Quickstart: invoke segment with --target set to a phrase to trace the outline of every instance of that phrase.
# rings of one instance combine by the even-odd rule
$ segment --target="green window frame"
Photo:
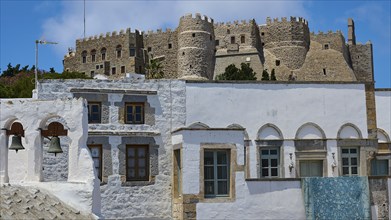
[[[345,147],[341,149],[342,169],[342,175],[345,176],[355,176],[359,174],[359,148],[357,147]]]
[[[125,123],[130,124],[144,124],[144,103],[126,103],[125,108]]]
[[[230,194],[230,150],[208,150],[210,149],[204,151],[204,194],[206,198],[223,197],[228,197]]]
[[[97,102],[90,102],[87,104],[88,112],[88,123],[101,123],[101,103]]]
[[[274,177],[279,177],[280,171],[279,173],[280,165],[280,156],[279,149],[277,148],[261,148],[260,151],[260,175],[262,178],[267,177],[271,178]]]
[[[129,181],[149,181],[149,152],[148,145],[127,145],[126,148],[126,180]]]

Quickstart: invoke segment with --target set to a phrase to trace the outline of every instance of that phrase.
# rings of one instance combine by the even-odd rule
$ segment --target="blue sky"
[[[391,87],[390,47],[391,31],[390,15],[391,7],[389,0],[381,1],[261,1],[201,1],[134,1],[86,0],[86,36],[115,31],[128,28],[144,31],[168,27],[173,29],[178,25],[179,17],[187,13],[199,12],[212,18],[217,22],[222,22],[255,18],[258,24],[264,24],[266,17],[287,17],[292,16],[303,17],[309,21],[310,30],[314,32],[323,31],[323,32],[341,30],[347,39],[347,18],[351,17],[355,20],[357,42],[365,43],[370,40],[373,44],[376,87],[381,88]],[[83,36],[83,0],[58,1],[20,0],[0,0],[1,28],[0,39],[1,43],[0,64],[1,71],[5,70],[8,63],[32,66],[35,62],[35,40],[58,41],[59,45],[39,45],[39,68],[47,70],[53,66],[57,72],[62,72],[62,61],[68,47],[75,47],[75,40]]]

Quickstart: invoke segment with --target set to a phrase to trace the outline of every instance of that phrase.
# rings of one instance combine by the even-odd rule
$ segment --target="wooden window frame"
[[[88,105],[88,123],[91,124],[99,124],[101,123],[102,113],[102,107],[101,102],[88,102],[87,107]],[[99,107],[99,121],[93,121],[91,116],[90,118],[90,115],[92,115],[92,109],[93,108],[89,107],[93,105],[98,105]]]
[[[203,168],[204,166],[204,173],[202,174],[204,178],[203,180],[204,188],[204,197],[207,198],[229,197],[230,197],[231,192],[230,192],[231,167],[230,165],[231,161],[231,150],[229,149],[205,149],[203,153],[204,161]],[[222,165],[221,164],[217,164],[217,153],[219,152],[225,152],[227,157],[226,164]],[[219,166],[222,167],[226,167],[227,171],[226,170],[227,178],[225,179],[218,179],[217,172]],[[219,190],[218,183],[220,181],[226,181],[227,194],[219,194],[218,191]],[[205,156],[207,152],[212,152],[213,154],[213,165],[207,165],[205,162]],[[212,182],[213,180],[214,188],[214,194],[207,194],[206,191],[206,182]],[[213,167],[213,179],[206,179],[205,173],[206,167]]]
[[[260,171],[259,169],[261,179],[262,178],[276,178],[280,177],[280,152],[279,148],[260,148],[259,153],[260,162],[259,160]],[[275,167],[271,166],[271,160],[273,159],[277,159],[277,166]],[[263,159],[267,159],[268,161],[268,165],[267,167],[263,167],[262,161]],[[271,173],[272,175],[271,169],[277,169],[277,174],[276,176],[272,176]],[[268,174],[267,176],[263,176],[263,169],[267,169],[268,170]],[[271,150],[276,150],[277,152],[277,154],[275,155],[271,155],[270,152]],[[263,156],[262,151],[266,150],[269,151],[269,154],[268,155],[264,155]]]
[[[130,103],[125,103],[125,123],[128,124],[144,124],[145,122],[145,103],[143,102],[128,102]],[[133,113],[132,119],[130,121],[128,118],[128,114],[127,112],[128,106],[132,106],[133,110],[131,111],[134,112],[135,112],[135,107],[137,106],[141,106],[142,108],[141,117],[141,121],[136,121],[136,118],[135,113]]]
[[[359,147],[342,147],[341,150],[341,172],[342,176],[359,176],[360,174],[360,156],[359,151],[360,151]],[[356,174],[352,174],[352,168],[356,166],[357,172]],[[351,163],[351,159],[354,158],[356,159],[356,165],[352,165]],[[346,158],[348,159],[348,164],[346,165],[345,166],[343,161],[345,157]],[[348,167],[348,173],[344,173],[344,168]],[[356,153],[351,153],[350,151],[351,149],[355,149],[356,151]],[[343,150],[347,150],[350,152],[346,153],[343,153]]]
[[[126,159],[126,181],[130,182],[131,181],[149,181],[150,177],[150,162],[149,145],[126,145],[126,153],[125,151]],[[138,149],[141,149],[139,148],[144,148],[145,150],[145,174],[146,174],[144,178],[142,178],[138,177],[139,168],[138,164],[138,160],[143,158],[138,157]],[[129,148],[133,148],[137,149],[135,151],[134,162],[135,166],[134,166],[136,177],[134,178],[130,178],[128,174],[129,164],[128,166],[129,161],[128,150]]]
[[[92,155],[92,148],[98,148],[100,153],[99,156],[99,164],[100,162],[98,177],[102,183],[103,177],[103,163],[102,165],[103,158],[102,160],[103,156],[103,148],[101,144],[89,144],[87,145],[91,153],[92,159],[94,159],[94,157]],[[94,163],[94,169],[96,168]]]

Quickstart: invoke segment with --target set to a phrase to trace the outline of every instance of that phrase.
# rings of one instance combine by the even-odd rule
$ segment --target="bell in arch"
[[[48,152],[49,153],[54,153],[56,157],[57,152],[58,153],[62,153],[63,151],[60,144],[60,140],[59,137],[55,136],[51,138],[49,147]]]
[[[15,150],[17,154],[18,150],[23,150],[25,149],[22,144],[21,140],[21,136],[14,135],[12,138],[11,146],[8,148],[11,150]]]

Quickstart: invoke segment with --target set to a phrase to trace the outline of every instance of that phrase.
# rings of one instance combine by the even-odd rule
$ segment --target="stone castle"
[[[91,76],[101,74],[109,78],[122,78],[127,73],[138,73],[145,74],[147,71],[146,67],[151,60],[157,60],[161,62],[165,78],[200,79],[215,79],[217,75],[222,74],[227,66],[231,64],[238,66],[242,63],[249,63],[256,73],[257,78],[261,80],[261,75],[264,69],[270,70],[275,69],[277,80],[284,81],[292,80],[303,81],[350,81],[373,82],[373,67],[372,44],[369,42],[365,44],[356,44],[354,21],[348,18],[348,39],[347,44],[341,31],[322,33],[310,33],[307,20],[295,17],[276,19],[266,18],[266,24],[258,25],[255,20],[245,21],[247,20],[222,23],[214,23],[213,19],[206,16],[188,14],[180,18],[178,27],[174,30],[168,29],[164,32],[160,29],[155,32],[151,31],[145,32],[131,32],[130,28],[123,30],[82,39],[76,40],[76,51],[70,50],[64,58],[64,71],[79,71]]]

